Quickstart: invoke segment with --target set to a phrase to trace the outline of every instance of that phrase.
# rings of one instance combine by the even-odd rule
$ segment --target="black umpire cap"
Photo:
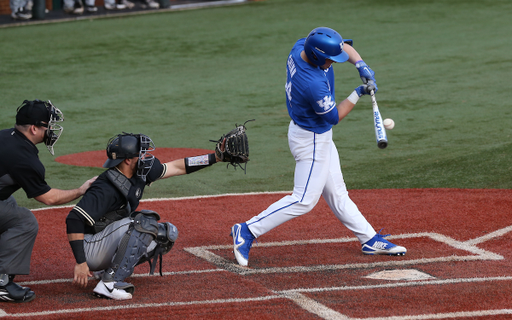
[[[46,127],[50,119],[50,112],[45,102],[40,100],[36,100],[32,101],[25,100],[19,108],[18,106],[16,117],[16,125],[35,125],[40,126],[45,125]]]

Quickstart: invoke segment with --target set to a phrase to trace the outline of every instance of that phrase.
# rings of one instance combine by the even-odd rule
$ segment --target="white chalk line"
[[[310,272],[345,269],[364,269],[378,267],[401,266],[441,262],[456,261],[495,260],[501,260],[505,257],[495,253],[481,249],[472,244],[468,241],[464,242],[458,241],[452,238],[436,233],[414,233],[391,236],[387,239],[401,239],[425,237],[450,246],[457,249],[469,252],[472,255],[453,255],[442,257],[405,260],[396,260],[381,262],[346,264],[319,265],[309,266],[274,267],[254,269],[241,266],[215,254],[210,250],[225,250],[232,249],[233,245],[218,245],[195,247],[184,248],[184,250],[215,265],[220,268],[243,275],[258,274],[286,273],[301,272]],[[267,247],[290,246],[329,243],[335,243],[356,242],[358,238],[339,238],[335,239],[319,239],[288,241],[264,243],[257,243],[258,247]]]
[[[8,314],[4,311],[0,309],[0,317],[35,317],[56,314],[60,314],[84,312],[105,311],[128,309],[183,306],[214,304],[243,303],[285,298],[289,299],[306,310],[324,319],[332,319],[355,320],[339,313],[321,304],[314,300],[303,295],[302,293],[311,293],[339,291],[362,290],[416,286],[441,285],[450,285],[460,283],[469,283],[499,281],[512,281],[512,276],[501,276],[499,277],[490,277],[464,278],[440,280],[419,281],[363,286],[347,286],[324,288],[305,288],[277,291],[270,295],[261,297],[206,300],[139,304],[130,304],[119,306],[66,309],[48,311]],[[389,319],[440,319],[450,317],[463,317],[508,314],[512,312],[510,309],[500,309],[498,310],[487,310],[467,312],[446,313],[432,314],[416,316],[393,317],[381,318],[360,318],[366,320]]]
[[[67,279],[63,279],[41,280],[31,281],[19,282],[18,284],[23,286],[36,285],[41,285],[61,283],[69,283],[73,281],[72,277]],[[162,276],[182,275],[197,274],[205,273],[222,272],[227,272],[223,269],[206,269],[204,270],[192,270],[186,271],[166,272],[162,272]],[[150,273],[140,274],[133,274],[129,277],[160,277],[160,274],[158,272],[153,275],[148,274]],[[90,278],[91,281],[95,278]]]
[[[302,294],[307,293],[335,291],[363,290],[415,286],[438,285],[449,285],[457,283],[463,283],[493,281],[511,281],[512,277],[503,276],[499,277],[470,278],[405,282],[365,286],[353,286],[322,288],[303,288],[279,291],[274,295],[253,298],[239,299],[225,299],[201,301],[179,302],[171,302],[159,304],[137,304],[114,307],[70,309],[20,314],[8,314],[0,308],[0,317],[10,316],[19,317],[40,316],[50,314],[137,308],[170,306],[233,303],[245,303],[255,301],[262,301],[281,298],[287,298],[302,308],[324,319],[357,320],[376,320],[439,319],[469,317],[477,317],[495,315],[512,314],[512,309],[485,310],[466,312],[458,312],[431,314],[369,318],[350,318]],[[240,266],[209,251],[214,250],[231,249],[232,245],[222,245],[186,248],[183,250],[206,260],[220,268],[200,271],[190,271],[189,273],[229,271],[244,275],[258,273],[305,272],[352,268],[370,268],[380,266],[396,266],[412,264],[457,261],[484,260],[503,260],[503,256],[476,247],[477,244],[483,243],[512,231],[512,225],[488,234],[484,236],[462,242],[437,233],[420,233],[391,236],[387,239],[401,239],[417,237],[427,237],[446,244],[458,249],[468,251],[474,255],[464,256],[454,256],[404,261],[396,261],[339,265],[301,266],[278,268],[264,268],[258,270]],[[338,243],[358,241],[354,238],[341,238],[337,239],[317,239],[301,241],[288,241],[268,243],[260,243],[260,247],[269,247],[329,243]],[[223,195],[189,197],[165,199],[149,199],[145,201],[183,200],[214,197],[248,195],[246,194],[225,194]],[[278,194],[290,192],[274,192],[262,194]],[[68,279],[58,279],[53,281],[72,281]],[[165,273],[166,275],[187,273],[188,272],[176,273]],[[148,275],[133,275],[137,276],[150,276]]]

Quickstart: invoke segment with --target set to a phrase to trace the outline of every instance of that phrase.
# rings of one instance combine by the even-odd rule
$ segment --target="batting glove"
[[[365,84],[369,81],[376,81],[374,77],[375,73],[363,60],[359,60],[355,65],[359,73],[360,77]]]
[[[356,88],[355,90],[359,97],[363,96],[361,95],[366,95],[370,94],[370,93],[373,89],[375,93],[377,91],[377,87],[375,83],[375,82],[370,80],[367,84],[362,85]]]

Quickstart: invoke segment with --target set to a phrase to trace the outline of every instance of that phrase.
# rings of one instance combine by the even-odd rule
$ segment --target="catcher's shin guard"
[[[118,249],[113,259],[111,266],[104,274],[102,278],[104,282],[115,281],[122,281],[133,273],[134,268],[138,263],[141,258],[147,255],[147,249],[158,233],[158,224],[157,219],[153,216],[142,213],[136,216],[134,221],[125,235],[120,242]]]

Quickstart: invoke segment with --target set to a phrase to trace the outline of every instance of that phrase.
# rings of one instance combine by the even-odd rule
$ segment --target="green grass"
[[[12,128],[16,108],[25,99],[49,99],[65,113],[64,132],[56,147],[56,156],[84,151],[104,149],[108,138],[122,131],[146,133],[161,147],[214,148],[210,141],[248,119],[257,119],[247,125],[252,151],[247,173],[220,165],[193,174],[160,181],[147,190],[145,197],[170,197],[241,192],[292,190],[294,160],[289,153],[286,136],[288,118],[284,100],[285,61],[293,43],[317,26],[329,26],[355,41],[355,47],[376,73],[379,89],[377,96],[382,115],[396,120],[395,130],[388,131],[389,147],[383,150],[376,148],[369,97],[362,98],[350,115],[333,129],[348,189],[393,188],[512,188],[511,169],[511,110],[508,79],[512,65],[511,21],[512,3],[508,1],[387,1],[373,2],[330,0],[267,0],[238,6],[0,29],[0,128]],[[41,146],[41,158],[47,169],[47,181],[54,188],[74,188],[102,169],[82,168],[60,164]],[[348,64],[335,65],[338,102],[360,84],[356,68]],[[14,195],[22,206],[38,207],[38,203],[19,192]]]

